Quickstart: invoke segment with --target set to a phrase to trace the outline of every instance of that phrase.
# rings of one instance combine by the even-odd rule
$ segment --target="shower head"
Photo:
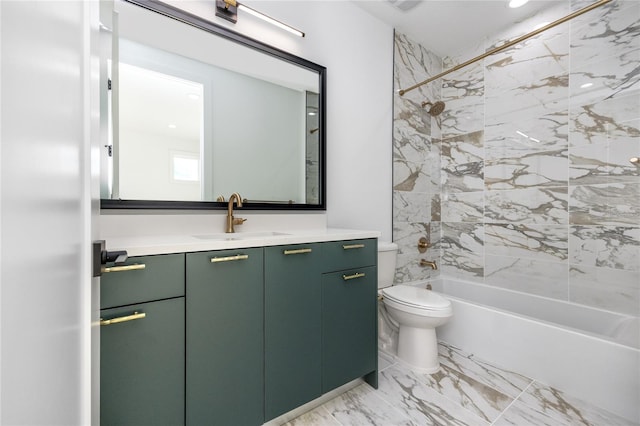
[[[421,106],[424,108],[425,106],[429,105],[430,107],[427,112],[434,117],[440,115],[443,111],[445,107],[445,103],[442,101],[437,101],[434,103],[428,102],[430,101],[424,101],[426,102],[422,102]]]

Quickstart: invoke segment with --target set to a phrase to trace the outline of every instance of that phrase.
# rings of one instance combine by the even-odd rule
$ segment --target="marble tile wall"
[[[435,85],[426,85],[403,96],[394,96],[393,157],[393,240],[399,245],[398,266],[396,274],[396,282],[406,282],[435,276],[438,272],[418,265],[420,259],[439,260],[440,218],[441,167],[440,162],[440,153],[436,143],[440,138],[440,119],[432,117],[421,105],[424,101],[436,101],[440,99],[440,89]],[[442,59],[400,33],[396,33],[394,47],[394,90],[408,87],[442,71]],[[417,249],[418,239],[423,236],[430,238],[431,246],[422,256]]]
[[[629,314],[640,316],[640,169],[628,160],[640,154],[640,1],[617,0],[450,75],[427,88],[447,103],[439,124],[439,140],[424,126],[425,133],[417,126],[406,126],[402,117],[413,117],[418,111],[396,107],[394,150],[394,236],[407,251],[396,278],[399,282],[414,279],[418,273],[408,266],[407,255],[418,232],[425,228],[438,228],[441,270],[443,274]],[[553,21],[593,2],[589,0],[568,0],[470,47],[462,53],[443,58],[444,70],[531,30],[539,23]],[[406,88],[408,80],[438,69],[434,64],[399,61],[398,50],[420,52],[421,57],[429,56],[425,49],[396,34],[396,84]],[[414,165],[424,187],[401,185],[410,172],[403,162]],[[404,146],[421,138],[425,142],[423,152],[409,152]],[[431,161],[439,161],[439,170],[434,170]]]

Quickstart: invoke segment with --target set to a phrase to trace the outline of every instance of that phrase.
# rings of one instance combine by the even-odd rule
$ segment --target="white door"
[[[90,243],[97,231],[97,205],[91,169],[92,143],[94,133],[96,94],[91,52],[92,34],[97,28],[93,2],[75,1],[1,1],[0,6],[0,138],[0,425],[71,425],[90,424],[96,414],[92,412],[92,326],[98,314],[96,301],[92,299],[92,289],[97,287],[97,279],[92,281],[90,267]]]

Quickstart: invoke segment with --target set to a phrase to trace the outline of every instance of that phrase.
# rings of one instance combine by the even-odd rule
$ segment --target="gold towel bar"
[[[106,320],[100,319],[100,326],[106,326],[135,320],[142,319],[146,317],[146,313],[141,313],[137,311],[130,315],[119,317],[114,318]]]
[[[140,270],[145,269],[146,265],[144,264],[134,264],[132,265],[119,266],[107,267],[103,268],[102,272],[106,273],[113,272],[119,272],[136,270]]]
[[[222,257],[217,257],[211,258],[210,262],[213,263],[226,262],[231,261],[244,260],[248,259],[249,255],[244,255],[238,254],[238,255]]]

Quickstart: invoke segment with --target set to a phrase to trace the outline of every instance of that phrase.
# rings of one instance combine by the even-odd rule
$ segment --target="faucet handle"
[[[244,218],[234,218],[233,220],[233,224],[236,225],[242,225],[248,219]]]

